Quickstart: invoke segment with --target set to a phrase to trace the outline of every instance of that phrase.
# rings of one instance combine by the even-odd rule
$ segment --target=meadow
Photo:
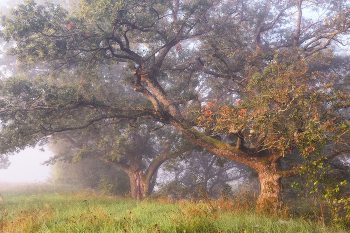
[[[286,209],[279,213],[269,214],[259,213],[255,211],[250,198],[242,198],[238,200],[226,199],[197,201],[183,200],[174,201],[162,198],[152,198],[139,202],[126,198],[105,195],[89,190],[82,191],[68,186],[38,185],[33,186],[5,187],[0,186],[3,201],[0,208],[0,232],[9,233],[22,232],[85,232],[166,232],[188,233],[201,232],[235,232],[239,233],[264,232],[349,232],[341,227],[323,225],[317,218],[306,217]]]

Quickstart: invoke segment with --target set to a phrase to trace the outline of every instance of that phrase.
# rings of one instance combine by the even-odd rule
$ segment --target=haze
[[[21,183],[25,183],[44,182],[48,179],[50,175],[51,167],[42,165],[41,164],[51,156],[53,156],[52,152],[47,149],[43,152],[37,148],[33,149],[34,148],[29,148],[21,152],[10,157],[11,164],[8,169],[0,169],[0,182]]]

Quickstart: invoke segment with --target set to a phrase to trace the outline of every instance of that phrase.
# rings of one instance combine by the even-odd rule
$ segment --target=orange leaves
[[[208,101],[207,106],[209,108],[217,106],[214,104],[216,103],[209,102]]]
[[[73,28],[73,24],[72,21],[67,25],[67,29],[70,30]]]
[[[316,151],[316,147],[314,146],[310,146],[306,148],[302,151],[304,156],[308,156],[314,152]]]
[[[207,104],[200,118],[200,126],[210,129],[210,132],[235,134],[239,128],[242,134],[245,138],[246,142],[250,141],[252,146],[256,143],[263,132],[268,132],[264,142],[264,148],[274,151],[284,151],[291,154],[290,148],[299,148],[302,153],[307,156],[315,154],[329,141],[335,142],[341,140],[334,137],[337,135],[342,135],[341,132],[346,130],[339,128],[339,124],[332,120],[335,116],[341,117],[342,113],[338,111],[343,106],[350,106],[349,95],[341,93],[332,93],[331,88],[330,76],[321,72],[316,73],[308,71],[308,61],[301,60],[290,62],[274,62],[266,69],[247,80],[247,86],[242,92],[241,98],[230,105],[224,106],[220,106],[211,102]]]
[[[246,115],[248,110],[246,109],[240,109],[238,112],[239,115],[243,117],[244,116]]]
[[[319,126],[319,128],[325,132],[328,132],[332,134],[333,135],[342,135],[342,132],[345,130],[343,129],[337,124],[332,120],[334,119],[330,119],[328,120]]]
[[[228,107],[226,106],[225,105],[222,109],[222,111],[218,113],[222,116],[220,117],[227,118],[229,116],[230,112]]]
[[[209,102],[205,108],[204,115],[206,118],[210,118],[211,119],[214,114],[211,110],[211,108],[212,108],[216,105],[213,103]]]
[[[233,107],[225,106],[219,106],[214,103],[210,102],[204,107],[204,110],[201,115],[198,119],[198,125],[202,127],[209,128],[213,130],[218,133],[227,133],[238,125],[244,125],[248,117],[249,113],[248,109],[242,109],[232,106]]]
[[[209,118],[210,120],[212,118],[213,114],[211,110],[207,108],[205,111],[205,117]]]

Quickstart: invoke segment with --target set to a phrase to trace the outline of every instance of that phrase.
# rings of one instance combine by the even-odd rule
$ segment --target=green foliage
[[[114,185],[110,183],[109,182],[107,178],[105,177],[107,176],[102,176],[102,177],[99,182],[98,186],[98,190],[102,192],[102,194],[106,195],[112,193],[112,190]]]

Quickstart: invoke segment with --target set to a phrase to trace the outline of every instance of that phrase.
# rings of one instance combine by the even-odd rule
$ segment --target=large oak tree
[[[262,186],[258,202],[263,207],[279,207],[282,197],[281,179],[298,173],[304,166],[298,166],[290,170],[282,170],[281,161],[296,149],[305,156],[305,161],[320,165],[323,161],[348,152],[348,148],[342,137],[346,136],[349,126],[346,111],[350,100],[347,94],[333,92],[330,84],[336,80],[346,79],[344,67],[332,68],[333,45],[343,45],[350,27],[350,4],[344,0],[247,0],[194,0],[182,1],[148,0],[142,1],[126,0],[122,1],[108,0],[93,1],[81,0],[79,11],[71,14],[54,4],[38,5],[31,1],[17,6],[9,17],[3,17],[2,38],[17,43],[10,51],[28,71],[44,67],[48,70],[32,82],[23,78],[12,78],[4,82],[0,115],[2,125],[0,149],[3,154],[37,143],[56,133],[83,129],[94,124],[105,124],[114,120],[133,120],[137,118],[147,118],[159,122],[172,125],[194,142],[219,156],[247,165],[257,171]],[[111,91],[109,96],[99,94],[99,86],[94,81],[100,68],[125,63],[124,86],[113,91],[113,84],[103,79],[105,88]],[[125,94],[130,95],[130,86],[137,94],[133,94],[140,101],[128,101]],[[226,142],[219,139],[221,134],[228,134],[232,140]],[[64,85],[67,79],[76,79],[76,85]]]

